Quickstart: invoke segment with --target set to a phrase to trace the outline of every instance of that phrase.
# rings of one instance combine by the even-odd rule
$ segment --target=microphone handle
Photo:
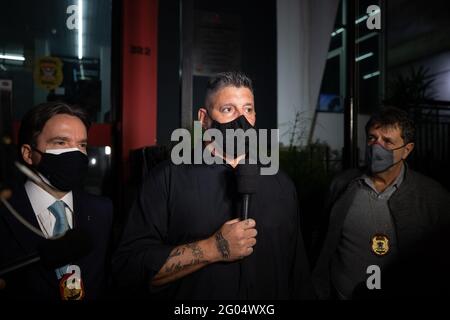
[[[248,276],[247,265],[246,267],[247,264],[244,259],[240,261],[240,273],[239,288],[240,286],[239,293],[240,299],[248,300],[248,280],[246,277]],[[250,194],[246,193],[242,194],[242,207],[241,218],[244,220],[248,219],[248,215],[250,199]]]
[[[243,220],[249,219],[248,218],[249,205],[250,199],[250,194],[243,194],[242,199],[242,216]]]

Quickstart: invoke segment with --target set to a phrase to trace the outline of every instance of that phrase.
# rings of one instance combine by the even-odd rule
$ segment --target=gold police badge
[[[389,239],[386,235],[382,234],[377,234],[372,237],[371,242],[371,249],[374,254],[378,256],[383,256],[387,254],[388,254],[389,250],[390,250],[389,243]]]
[[[67,273],[61,278],[59,283],[60,289],[60,295],[62,300],[83,300],[85,295],[83,283],[81,278],[74,273],[73,274]]]

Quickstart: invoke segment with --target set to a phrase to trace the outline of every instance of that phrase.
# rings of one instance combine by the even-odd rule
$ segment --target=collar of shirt
[[[25,183],[25,189],[37,219],[40,227],[46,237],[48,238],[52,236],[53,230],[56,220],[54,216],[48,209],[57,199],[46,191],[33,182],[29,180]],[[63,201],[66,205],[66,216],[68,220],[69,227],[72,228],[73,226],[73,221],[72,217],[73,213],[73,194],[70,190],[64,197],[58,200]]]
[[[404,180],[405,172],[405,165],[403,162],[402,167],[400,173],[391,185],[388,186],[384,191],[380,192],[377,191],[371,178],[366,174],[364,174],[360,177],[356,179],[360,182],[360,186],[365,185],[369,187],[377,196],[377,197],[384,198],[390,198],[390,197],[399,187],[403,181]]]

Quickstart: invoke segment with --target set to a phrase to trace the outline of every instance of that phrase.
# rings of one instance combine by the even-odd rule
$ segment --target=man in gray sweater
[[[325,211],[328,228],[321,252],[313,274],[314,285],[319,299],[349,299],[368,296],[385,297],[392,295],[393,290],[400,272],[414,266],[429,251],[436,251],[439,244],[435,245],[427,240],[448,225],[450,214],[450,194],[436,182],[408,168],[405,161],[414,148],[414,125],[405,111],[394,108],[386,108],[371,117],[366,126],[367,141],[366,158],[367,168],[349,170],[338,176],[332,183]],[[424,270],[415,270],[414,279],[418,279],[424,275]],[[436,259],[427,262],[428,267],[439,263]],[[396,294],[403,295],[402,291],[396,288]],[[368,289],[375,289],[367,296]],[[427,247],[421,245],[426,240]]]

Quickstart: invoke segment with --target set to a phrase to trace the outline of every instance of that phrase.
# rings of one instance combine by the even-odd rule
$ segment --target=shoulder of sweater
[[[448,193],[448,191],[437,181],[432,178],[425,175],[416,171],[409,169],[408,170],[406,174],[405,181],[409,184],[411,184],[415,187],[420,188],[421,192],[429,192],[427,193],[441,192]]]
[[[358,177],[362,175],[364,171],[363,167],[359,168],[355,168],[346,170],[336,175],[332,181],[331,184],[330,188],[331,192],[339,190],[341,190],[349,185],[351,181]]]

